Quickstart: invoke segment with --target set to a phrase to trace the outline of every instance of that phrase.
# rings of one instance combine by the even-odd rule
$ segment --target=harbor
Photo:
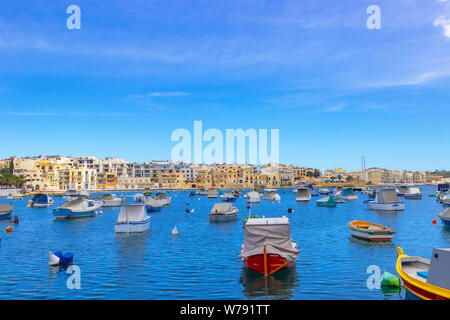
[[[137,233],[116,233],[114,227],[122,207],[102,207],[101,212],[93,216],[74,219],[56,219],[52,210],[65,204],[63,197],[55,196],[53,205],[39,208],[29,207],[29,197],[11,201],[0,197],[0,203],[14,205],[12,214],[19,217],[17,225],[6,219],[0,220],[0,230],[12,226],[14,232],[1,232],[0,263],[3,275],[0,279],[0,299],[282,299],[346,299],[395,300],[407,298],[404,287],[369,289],[366,280],[372,275],[367,272],[369,266],[378,266],[381,271],[396,275],[397,247],[401,247],[406,254],[430,258],[434,248],[446,248],[450,242],[450,229],[440,221],[433,223],[443,209],[436,196],[436,186],[419,187],[424,197],[420,200],[399,198],[405,203],[405,211],[380,211],[370,210],[367,203],[369,197],[366,192],[356,191],[357,200],[339,203],[334,207],[324,207],[316,205],[317,196],[310,201],[296,201],[297,194],[291,189],[278,189],[280,201],[263,200],[249,204],[243,195],[252,190],[246,190],[231,204],[239,210],[235,220],[212,222],[208,216],[216,203],[227,203],[222,199],[199,195],[191,196],[189,191],[165,191],[171,202],[156,212],[148,212],[151,222],[148,231]],[[243,220],[251,215],[268,218],[286,217],[290,224],[290,236],[298,245],[299,254],[292,268],[285,268],[267,276],[244,267],[239,255],[244,239]],[[348,223],[354,220],[369,221],[396,230],[392,241],[374,242],[354,237],[349,233]],[[48,252],[60,251],[73,253],[73,264],[81,269],[81,290],[69,290],[66,285],[68,275],[64,266],[49,266]],[[137,196],[137,192],[116,192],[117,198]],[[218,189],[218,195],[226,192]],[[172,234],[175,226],[178,234]],[[90,194],[94,197],[102,194]]]

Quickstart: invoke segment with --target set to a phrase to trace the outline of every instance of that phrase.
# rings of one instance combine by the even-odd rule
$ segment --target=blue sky
[[[449,129],[450,109],[450,0],[417,1],[411,0],[381,1],[266,1],[260,0],[148,1],[28,1],[17,0],[0,2],[0,114],[2,126],[0,157],[44,154],[114,156],[133,161],[169,159],[174,142],[169,141],[172,131],[180,127],[193,131],[193,120],[203,120],[203,128],[234,129],[280,129],[280,162],[320,168],[343,167],[352,170],[360,168],[360,157],[365,154],[368,167],[375,166],[391,169],[424,170],[449,169],[450,149]],[[66,29],[66,7],[76,3],[81,9],[81,30]],[[373,3],[381,8],[381,30],[368,30],[366,8]]]

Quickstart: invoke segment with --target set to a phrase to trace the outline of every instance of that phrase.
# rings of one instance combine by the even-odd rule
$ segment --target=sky
[[[279,159],[281,163],[324,169],[338,167],[354,170],[361,169],[361,155],[366,156],[366,166],[402,170],[450,169],[450,0],[374,0],[322,1],[208,0],[161,1],[143,0],[79,1],[7,0],[0,2],[0,103],[1,137],[0,158],[43,154],[72,156],[85,155],[120,157],[130,161],[171,160],[171,149],[178,143],[170,140],[173,130],[184,128],[193,133],[194,121],[202,121],[204,130],[215,127],[225,134],[225,129],[279,129]],[[78,5],[81,11],[81,29],[67,29],[68,5]],[[370,4],[380,7],[381,29],[368,29],[366,23]]]

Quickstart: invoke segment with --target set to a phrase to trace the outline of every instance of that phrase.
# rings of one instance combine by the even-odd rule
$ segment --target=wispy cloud
[[[153,92],[142,94],[135,94],[130,96],[130,98],[138,99],[140,98],[159,97],[173,97],[186,96],[190,94],[188,93],[179,91],[176,91],[172,92]]]
[[[443,28],[443,32],[445,37],[448,38],[450,38],[450,19],[446,19],[446,17],[445,16],[441,16],[434,21],[434,26],[439,26]]]
[[[362,84],[361,87],[372,88],[394,87],[409,86],[419,85],[424,84],[430,81],[450,76],[450,73],[438,72],[425,72],[418,76],[414,76],[408,79],[403,79],[387,80]]]
[[[342,102],[341,104],[340,104],[326,108],[324,111],[325,112],[338,112],[343,110],[345,106]]]

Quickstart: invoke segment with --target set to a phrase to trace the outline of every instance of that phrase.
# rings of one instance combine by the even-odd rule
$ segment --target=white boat
[[[274,191],[272,191],[268,193],[263,196],[264,201],[265,200],[274,201],[280,201],[281,199],[280,195]]]
[[[324,195],[328,195],[332,192],[328,189],[326,188],[322,188],[318,190],[319,194]]]
[[[63,198],[65,201],[69,202],[76,199],[81,198],[88,198],[89,196],[89,192],[84,190],[79,191],[75,190],[67,190],[64,195]]]
[[[30,200],[29,201],[28,206],[31,207],[37,208],[48,207],[52,205],[53,205],[54,201],[53,198],[52,198],[46,194],[37,194]]]
[[[171,201],[171,197],[164,193],[157,193],[157,195],[153,198],[158,201],[159,201],[165,206],[166,206],[170,205]]]
[[[297,189],[296,196],[296,201],[299,202],[307,202],[311,200],[311,198],[310,189],[306,187],[300,187]]]
[[[101,200],[103,203],[102,207],[114,207],[121,206],[124,199],[116,196],[115,194],[104,194],[101,199]]]
[[[343,188],[342,190],[338,191],[335,195],[335,197],[346,200],[347,201],[357,200],[358,199],[358,195],[356,195],[353,189],[354,188]]]
[[[137,233],[144,232],[148,230],[150,225],[150,218],[147,214],[145,210],[145,206],[142,204],[125,204],[127,205],[122,205],[120,210],[119,215],[115,223],[115,233]]]
[[[58,208],[53,209],[53,213],[56,219],[61,219],[80,218],[84,217],[95,216],[96,211],[101,207],[102,203],[98,201],[90,200],[79,198],[66,203]]]
[[[209,189],[207,194],[209,199],[214,199],[218,197],[218,190],[215,188],[211,188]]]
[[[9,194],[7,197],[8,200],[22,200],[24,196],[24,195],[19,192],[20,193]]]
[[[208,195],[208,191],[204,188],[200,188],[197,193],[197,195]]]
[[[408,188],[410,188],[406,185],[400,185],[402,186],[398,186],[395,191],[396,191],[397,195],[399,196],[403,196],[408,192]]]
[[[166,206],[165,205],[165,201],[161,200],[156,200],[152,197],[149,197],[144,203],[148,212],[157,212],[161,211],[162,207]]]
[[[396,190],[387,188],[378,190],[376,194],[375,199],[367,202],[370,209],[374,210],[387,211],[403,211],[405,208],[405,204],[399,200],[397,195]]]
[[[255,191],[252,191],[247,193],[245,198],[247,203],[260,203],[261,201],[261,195],[260,193]]]
[[[417,187],[409,187],[407,191],[404,195],[405,198],[408,199],[422,199],[422,194],[419,188]]]
[[[0,219],[7,219],[11,218],[12,212],[14,208],[12,205],[4,204],[0,204]]]
[[[235,220],[237,217],[238,212],[239,212],[237,208],[235,207],[230,203],[216,203],[211,210],[209,214],[209,219],[211,222],[215,222],[228,221]]]

